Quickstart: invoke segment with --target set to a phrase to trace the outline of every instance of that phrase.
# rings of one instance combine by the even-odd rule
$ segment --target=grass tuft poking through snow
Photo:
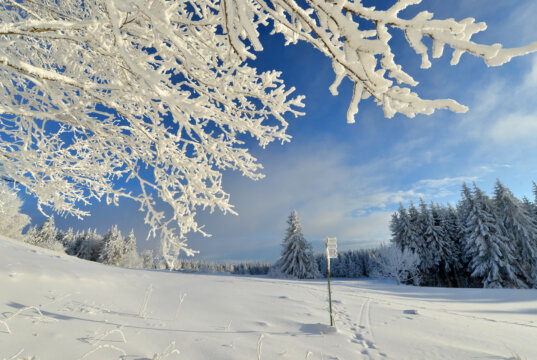
[[[21,355],[24,351],[24,349],[22,349],[15,354],[9,358],[4,358],[4,360],[13,360],[18,359],[19,355]]]
[[[172,341],[162,353],[157,353],[153,356],[152,360],[162,360],[166,359],[172,355],[177,354],[175,355],[180,355],[180,351],[175,347],[175,341]]]
[[[99,343],[106,339],[108,336],[114,333],[118,333],[121,336],[122,340],[123,343],[127,343],[125,336],[122,330],[122,329],[121,325],[120,327],[116,329],[112,329],[108,331],[101,336],[92,340],[88,341],[90,342],[90,344],[94,345]]]
[[[146,313],[147,307],[153,288],[152,284],[150,284],[147,289],[145,293],[143,302],[140,308],[139,315],[140,317],[144,318],[146,317]]]
[[[187,294],[188,293],[182,293],[179,297],[179,302],[177,306],[177,308],[175,314],[175,319],[177,319],[180,311],[181,306]]]
[[[103,344],[99,345],[95,348],[91,350],[82,356],[79,360],[82,360],[86,358],[92,354],[95,353],[100,350],[105,349],[111,349],[120,353],[124,356],[127,356],[127,353],[122,349],[113,345],[107,344]]]

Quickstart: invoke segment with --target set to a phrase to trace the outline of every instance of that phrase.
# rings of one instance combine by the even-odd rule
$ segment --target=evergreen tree
[[[471,276],[479,278],[485,288],[520,287],[525,286],[517,278],[515,269],[512,264],[514,264],[513,249],[505,235],[505,231],[502,227],[501,221],[497,217],[493,208],[493,204],[486,194],[474,185],[474,193],[469,211],[465,230],[466,238],[465,249],[470,259],[469,265],[471,272]]]
[[[429,208],[421,198],[420,201],[420,216],[422,220],[424,244],[420,255],[421,261],[421,269],[424,273],[422,275],[424,282],[430,285],[440,285],[446,277],[446,273],[449,269],[447,264],[447,260],[451,255],[448,248],[445,244],[445,240],[446,236],[441,225],[441,218],[438,209],[433,202]]]
[[[509,240],[513,243],[516,250],[521,279],[527,283],[530,287],[537,287],[537,223],[524,207],[518,199],[516,199],[509,189],[504,186],[498,179],[494,191],[494,200],[500,220],[505,229]]]
[[[443,214],[442,219],[442,225],[444,229],[444,233],[446,234],[446,245],[450,247],[451,257],[448,261],[449,266],[451,270],[450,278],[450,282],[453,281],[457,287],[465,286],[465,283],[461,277],[467,277],[465,273],[466,266],[463,262],[462,255],[464,252],[464,246],[459,228],[458,216],[457,215],[457,210],[452,207],[450,203],[447,207],[443,207],[442,210]]]
[[[521,204],[524,209],[529,215],[533,217],[534,212],[535,208],[534,204],[525,196],[523,196],[521,203]]]
[[[534,196],[534,200],[533,203],[535,207],[537,214],[537,185],[533,180],[532,183],[532,188]]]
[[[409,217],[408,238],[406,241],[408,249],[414,252],[421,256],[424,248],[423,227],[422,217],[420,216],[420,212],[411,200],[408,212]]]
[[[349,255],[351,260],[351,267],[349,271],[348,277],[354,278],[358,278],[363,277],[364,273],[363,265],[361,260],[360,257],[360,252],[355,250],[353,251],[349,251]]]
[[[467,241],[468,234],[466,232],[470,214],[473,204],[473,196],[471,191],[467,184],[463,183],[461,192],[462,198],[457,205],[457,221],[459,232],[459,236],[463,250],[461,254],[461,261],[463,265],[467,268],[471,259],[464,249],[465,249]]]
[[[454,259],[455,245],[450,234],[451,228],[451,222],[449,217],[448,219],[447,209],[431,202],[431,209],[430,211],[436,231],[435,237],[432,237],[433,241],[430,245],[434,252],[433,256],[437,259],[439,271],[437,273],[437,285],[442,286],[452,286],[450,275],[452,269],[452,265],[457,261]]]
[[[71,255],[75,255],[76,253],[76,249],[77,239],[75,234],[73,228],[69,228],[62,238],[62,243],[64,247],[67,254]]]
[[[403,248],[405,239],[403,233],[403,226],[404,218],[409,216],[408,215],[406,210],[403,206],[401,202],[398,211],[392,214],[390,225],[390,229],[392,236],[390,241],[399,247],[399,248]]]
[[[302,279],[307,278],[315,278],[320,276],[318,268],[314,258],[311,244],[304,238],[301,225],[298,218],[297,212],[293,211],[287,220],[288,226],[285,238],[282,245],[283,249],[280,258],[275,266],[278,272],[285,276]]]
[[[31,244],[41,247],[49,249],[60,252],[66,252],[63,246],[58,240],[58,230],[55,226],[54,218],[55,217],[51,216],[39,227],[36,229],[28,232],[25,241]]]
[[[132,228],[128,236],[125,240],[124,253],[123,252],[122,266],[129,267],[138,267],[142,266],[142,263],[136,249],[136,239]]]
[[[122,264],[125,251],[125,242],[116,224],[112,228],[110,228],[103,238],[103,245],[100,252],[98,261],[105,264],[119,266]]]
[[[77,250],[76,256],[83,259],[93,261],[98,261],[103,245],[103,237],[97,233],[96,229],[88,229],[88,230],[80,234],[80,236],[77,240]]]
[[[415,237],[415,231],[411,222],[411,218],[409,214],[401,203],[399,207],[398,212],[393,214],[392,219],[390,226],[392,237],[391,241],[395,244],[402,250],[409,247],[410,243],[412,242]]]

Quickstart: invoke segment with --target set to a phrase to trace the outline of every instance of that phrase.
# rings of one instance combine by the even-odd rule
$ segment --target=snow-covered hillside
[[[342,359],[510,359],[516,353],[525,359],[537,359],[537,290],[451,289],[406,287],[380,281],[363,280],[333,281],[333,295],[337,332],[331,332],[328,326],[326,281],[295,281],[223,275],[205,275],[122,269],[85,261],[35,248],[0,237],[0,359],[25,359],[34,356],[38,359],[226,359]]]

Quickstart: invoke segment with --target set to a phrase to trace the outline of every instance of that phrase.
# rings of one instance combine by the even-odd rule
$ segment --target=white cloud
[[[456,194],[460,191],[461,184],[464,182],[467,183],[471,183],[476,181],[480,178],[476,176],[463,176],[461,177],[446,177],[442,179],[426,179],[418,181],[414,186],[414,189],[418,190],[422,190],[426,193],[428,198],[434,197],[435,198],[440,198]]]
[[[535,134],[537,134],[537,104],[534,99],[537,91],[537,56],[533,55],[519,60],[530,64],[531,68],[524,73],[505,65],[506,71],[499,72],[486,84],[475,90],[469,112],[461,117],[453,134],[459,142],[466,142],[471,141],[472,151],[469,155],[473,157],[474,161],[501,162],[511,163],[513,159],[520,158],[523,154],[536,148]]]
[[[498,143],[505,144],[513,144],[521,142],[529,142],[527,141],[535,142],[537,134],[537,112],[533,114],[513,114],[500,118],[494,123],[489,132],[491,139]]]
[[[398,172],[393,165],[398,159],[376,159],[365,165],[352,164],[353,154],[348,148],[330,143],[315,142],[315,147],[292,144],[279,151],[267,151],[260,156],[265,168],[266,178],[256,182],[232,174],[224,179],[226,190],[232,194],[232,200],[240,216],[207,215],[202,213],[201,222],[207,224],[206,230],[214,235],[212,239],[204,240],[194,237],[191,242],[192,247],[202,250],[204,256],[232,259],[255,252],[259,248],[266,261],[277,256],[285,230],[287,217],[294,208],[298,211],[306,237],[315,244],[317,251],[321,251],[322,239],[327,236],[334,236],[348,248],[371,247],[390,240],[389,222],[392,214],[400,202],[407,205],[411,199],[415,201],[422,197],[426,200],[441,200],[450,195],[458,195],[461,183],[476,180],[475,176],[420,180],[414,184],[390,184]]]

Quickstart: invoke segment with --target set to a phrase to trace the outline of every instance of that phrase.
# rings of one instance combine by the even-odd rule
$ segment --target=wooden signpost
[[[337,258],[337,239],[335,238],[326,237],[325,242],[326,246],[327,266],[327,272],[328,288],[329,300],[330,322],[330,326],[335,326],[332,310],[331,288],[330,283],[330,258]]]

